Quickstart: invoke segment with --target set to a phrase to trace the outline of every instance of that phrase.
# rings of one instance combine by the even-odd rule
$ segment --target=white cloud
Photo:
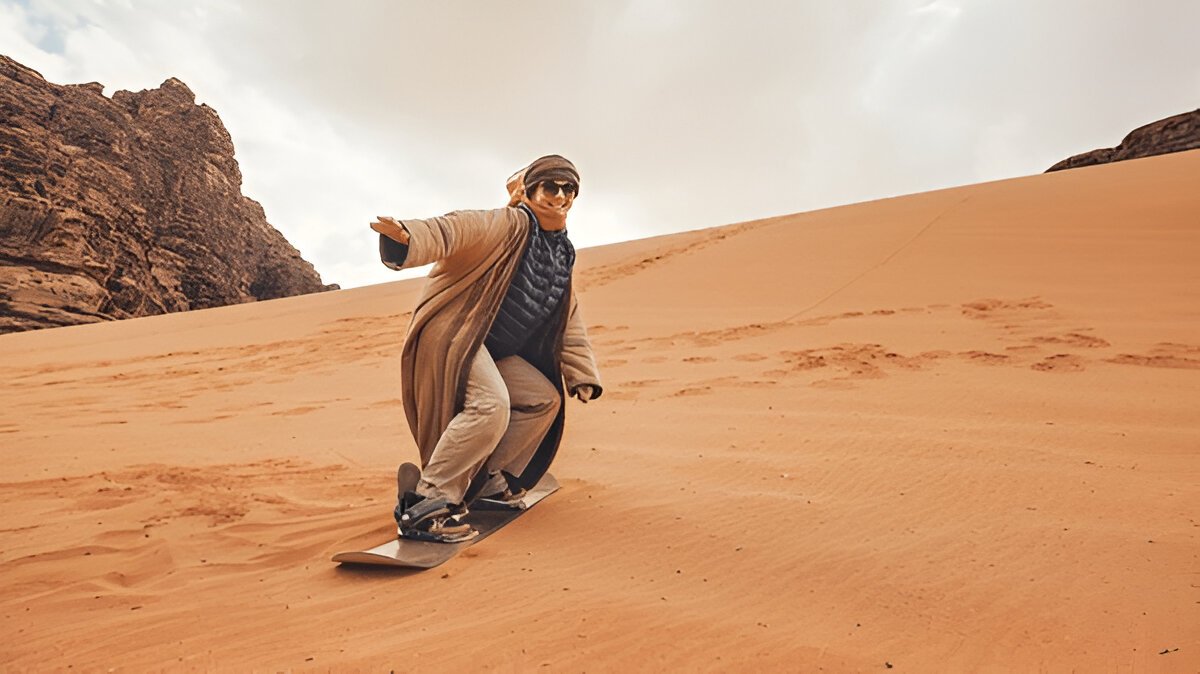
[[[459,208],[485,208],[504,203],[504,178],[535,156],[557,151],[575,160],[583,175],[583,191],[571,218],[572,240],[583,246],[1039,171],[1067,155],[1116,143],[1132,127],[1195,107],[1200,73],[1190,28],[1200,23],[1200,4],[1156,1],[1148,10],[1113,0],[1047,3],[1024,0],[806,3],[748,0],[735,4],[694,0],[598,0],[594,2],[442,3],[363,0],[352,5],[309,0],[82,2],[78,0],[45,0],[29,5],[0,0],[0,43],[4,52],[58,82],[101,81],[108,90],[149,88],[177,76],[218,112],[233,137],[247,195],[263,203],[269,220],[321,271],[325,280],[348,287],[398,278],[378,263],[375,236],[365,227],[372,216],[424,217]]]

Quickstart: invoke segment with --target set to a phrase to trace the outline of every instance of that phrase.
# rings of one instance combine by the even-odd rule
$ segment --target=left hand
[[[390,217],[384,216],[377,216],[376,220],[370,224],[371,229],[395,241],[404,245],[409,245],[410,241],[408,232],[401,223]]]
[[[582,402],[586,403],[591,399],[594,393],[592,385],[582,384],[574,388],[573,394]]]

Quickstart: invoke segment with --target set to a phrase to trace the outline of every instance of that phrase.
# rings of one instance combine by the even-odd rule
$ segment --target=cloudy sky
[[[231,133],[244,176],[243,193],[263,203],[268,217],[328,281],[352,287],[403,278],[379,264],[376,235],[366,226],[373,216],[425,217],[459,209],[503,206],[505,178],[538,155],[559,152],[582,170],[582,193],[569,219],[571,239],[583,247],[963,184],[1038,173],[1068,155],[1117,144],[1135,126],[1200,107],[1200,1],[1075,0],[726,1],[681,0],[433,1],[363,0],[0,0],[0,51],[59,83],[102,82],[106,92],[154,88],[176,76],[218,112]]]

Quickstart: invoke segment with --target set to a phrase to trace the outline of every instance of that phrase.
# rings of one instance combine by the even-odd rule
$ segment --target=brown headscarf
[[[548,180],[570,181],[579,186],[580,182],[579,174],[573,163],[559,155],[547,155],[534,160],[531,164],[509,177],[506,186],[510,196],[509,206],[514,206],[524,201],[527,191],[541,181]]]
[[[524,184],[527,189],[542,181],[549,180],[570,181],[578,185],[580,180],[578,171],[572,162],[559,155],[547,155],[536,160],[529,165],[525,172]]]

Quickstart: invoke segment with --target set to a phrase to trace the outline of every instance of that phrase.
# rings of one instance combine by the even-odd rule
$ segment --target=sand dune
[[[333,552],[388,537],[395,465],[416,456],[399,401],[399,349],[420,280],[268,302],[0,337],[0,443],[6,468],[0,490],[0,661],[6,670],[156,669],[585,671],[663,668],[684,671],[1198,671],[1200,665],[1200,363],[1200,150],[1173,155],[957,188],[580,251],[576,280],[608,389],[602,400],[569,408],[566,443],[554,470],[565,488],[514,525],[435,571],[414,574],[340,568],[327,561]]]

